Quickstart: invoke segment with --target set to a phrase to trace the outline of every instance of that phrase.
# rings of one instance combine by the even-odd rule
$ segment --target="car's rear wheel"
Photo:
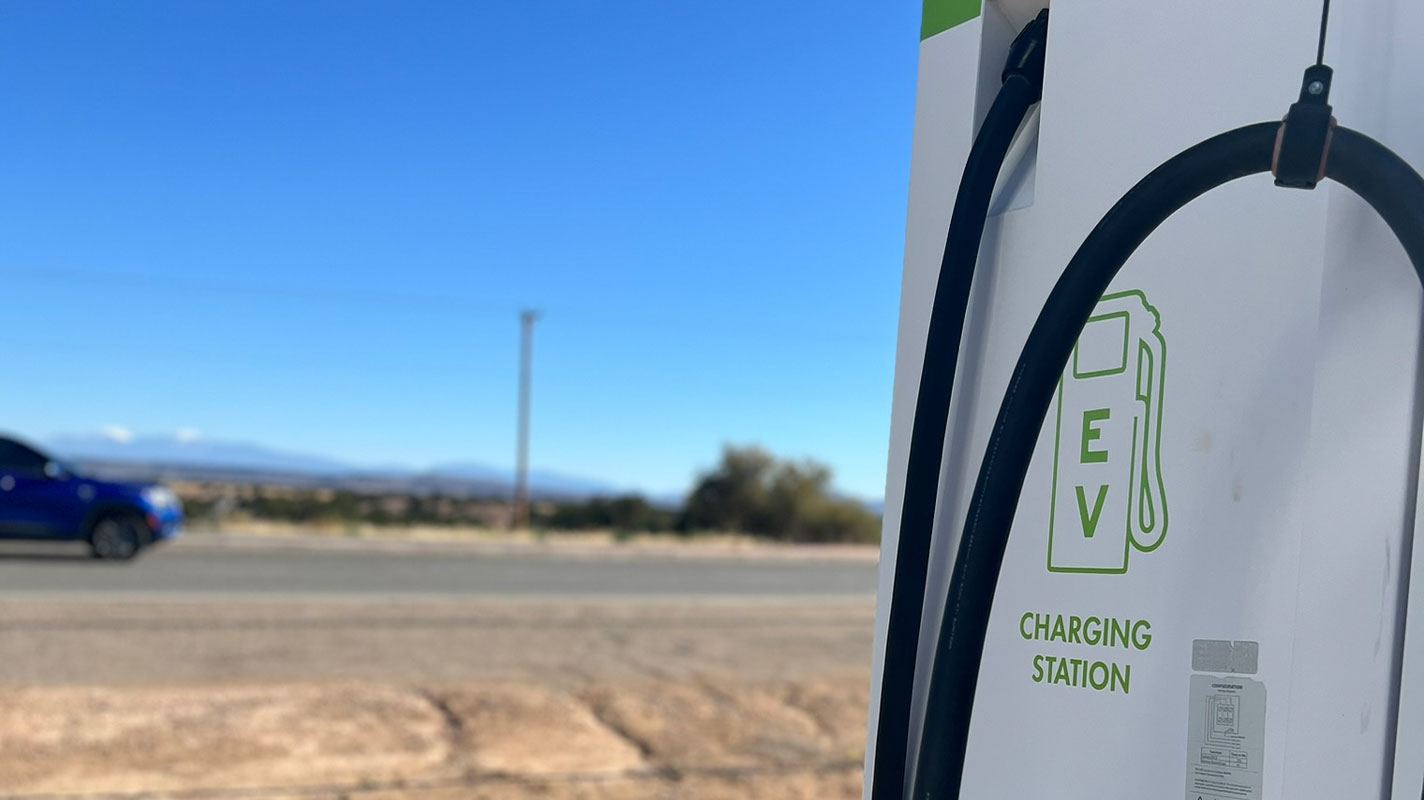
[[[138,555],[148,540],[147,530],[142,519],[130,514],[110,514],[101,517],[94,522],[89,533],[89,542],[93,556],[105,560],[129,560]]]

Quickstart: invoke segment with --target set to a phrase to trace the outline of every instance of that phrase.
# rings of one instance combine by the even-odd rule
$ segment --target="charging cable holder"
[[[1336,125],[1329,99],[1333,70],[1321,62],[1305,69],[1299,98],[1290,108],[1279,129],[1276,139],[1271,168],[1277,186],[1288,188],[1312,189],[1325,178],[1329,153]]]

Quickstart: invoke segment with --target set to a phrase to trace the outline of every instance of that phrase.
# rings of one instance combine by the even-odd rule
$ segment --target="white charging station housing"
[[[1402,249],[1371,209],[1344,187],[1327,182],[1312,192],[1281,189],[1259,175],[1232,183],[1188,205],[1150,238],[1117,277],[1079,343],[1039,439],[1005,558],[977,692],[963,791],[964,798],[1291,800],[1418,796],[1424,784],[1424,570],[1411,587],[1420,475],[1422,289]],[[927,677],[960,527],[995,415],[1026,335],[1058,275],[1094,224],[1135,182],[1172,155],[1216,133],[1284,116],[1314,55],[1321,8],[1299,0],[1164,2],[1100,0],[1052,6],[1043,99],[1001,175],[973,288],[947,433],[921,640],[911,752],[919,737]],[[867,772],[904,766],[875,764],[876,709],[909,441],[927,324],[959,174],[1015,33],[1041,6],[1019,0],[925,0],[927,27],[921,47],[883,539]],[[1326,61],[1336,70],[1331,101],[1340,123],[1372,136],[1424,168],[1424,4],[1357,0],[1333,11]]]

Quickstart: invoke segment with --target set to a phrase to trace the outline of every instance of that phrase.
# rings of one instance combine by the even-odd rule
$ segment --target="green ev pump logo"
[[[1166,344],[1161,334],[1159,313],[1139,290],[1104,295],[1082,331],[1057,391],[1052,506],[1049,527],[1048,568],[1051,572],[1125,574],[1132,549],[1150,553],[1164,542],[1168,522],[1165,493],[1160,473],[1161,410]]]

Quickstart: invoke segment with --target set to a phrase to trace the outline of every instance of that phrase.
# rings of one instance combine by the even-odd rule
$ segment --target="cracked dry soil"
[[[520,800],[858,798],[868,698],[873,609],[869,602],[734,601],[704,602],[422,600],[315,602],[268,597],[244,602],[0,601],[0,800]]]
[[[836,676],[779,681],[734,679],[608,681],[571,689],[510,682],[418,686],[355,681],[211,686],[82,688],[53,687],[0,689],[0,797],[95,798],[361,798],[365,800],[454,800],[460,798],[858,798],[869,683],[858,671]]]

